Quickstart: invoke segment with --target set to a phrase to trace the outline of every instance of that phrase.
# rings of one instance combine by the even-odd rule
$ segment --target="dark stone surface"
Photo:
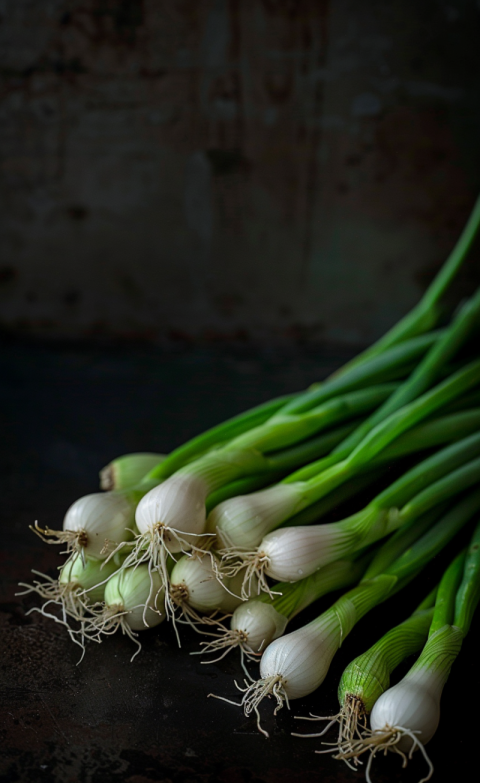
[[[336,782],[363,779],[327,756],[314,755],[321,741],[293,739],[289,733],[302,727],[292,716],[336,711],[336,686],[344,666],[388,628],[395,609],[399,618],[412,610],[435,580],[441,562],[431,565],[420,588],[413,586],[362,621],[340,651],[321,690],[273,717],[270,703],[262,709],[271,738],[267,741],[256,731],[255,722],[233,706],[206,697],[210,692],[235,697],[234,678],[243,678],[238,660],[232,655],[220,663],[205,665],[189,653],[199,648],[197,635],[185,631],[182,650],[178,651],[172,629],[165,624],[142,635],[143,651],[131,664],[132,646],[128,639],[114,636],[101,645],[89,645],[84,661],[77,667],[78,653],[62,627],[27,609],[39,603],[34,597],[16,598],[17,582],[29,579],[31,567],[52,574],[61,561],[56,548],[43,545],[26,527],[34,521],[58,527],[70,501],[96,488],[96,471],[114,456],[136,449],[167,450],[211,424],[271,396],[298,388],[324,375],[345,357],[335,354],[248,354],[233,348],[228,351],[167,353],[134,349],[99,349],[13,344],[5,344],[2,351],[0,396],[3,425],[1,467],[2,523],[0,585],[0,781],[59,781],[63,783],[164,782],[241,783]],[[476,722],[467,719],[469,698],[480,691],[473,629],[444,693],[442,724],[429,748],[437,769],[436,780],[445,780],[445,766],[456,757],[455,780],[467,780],[469,765],[475,758]],[[419,781],[426,768],[417,756],[402,774],[398,758],[377,763],[374,781]]]

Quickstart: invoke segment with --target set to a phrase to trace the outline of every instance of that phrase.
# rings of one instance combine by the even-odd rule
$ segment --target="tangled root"
[[[241,660],[242,667],[248,679],[252,680],[251,676],[246,667],[245,659],[252,662],[257,662],[261,656],[261,652],[256,652],[249,647],[248,642],[248,635],[245,631],[238,629],[230,630],[225,627],[222,634],[208,634],[215,637],[212,641],[199,643],[204,649],[191,654],[215,654],[221,650],[221,654],[214,658],[207,661],[202,661],[203,664],[215,663],[225,658],[228,653],[237,648],[240,650]]]
[[[126,618],[131,610],[127,611],[120,606],[108,606],[103,605],[96,609],[91,610],[93,616],[83,620],[80,630],[73,632],[79,635],[81,645],[85,651],[85,640],[101,643],[104,636],[110,636],[120,630],[134,642],[137,648],[131,659],[132,662],[141,650],[142,646],[138,639],[138,633],[134,631],[128,624]]]
[[[244,713],[247,717],[254,711],[257,717],[257,729],[268,739],[269,733],[261,726],[261,717],[258,708],[264,698],[272,696],[276,699],[276,706],[274,710],[274,715],[276,715],[286,702],[288,710],[290,708],[289,701],[285,689],[286,682],[281,675],[272,675],[249,684],[246,680],[245,683],[245,688],[240,687],[235,680],[236,687],[244,694],[240,703],[212,694],[207,695],[244,708]]]
[[[361,763],[356,755],[352,756],[353,764],[349,761],[350,753],[356,742],[363,740],[367,729],[365,708],[361,698],[352,694],[347,694],[345,701],[339,712],[332,716],[316,716],[311,714],[307,717],[303,716],[295,716],[301,720],[315,721],[320,720],[328,721],[326,726],[321,732],[305,734],[292,733],[292,736],[304,738],[316,738],[324,736],[332,726],[339,723],[339,734],[336,742],[323,744],[332,745],[329,749],[315,752],[320,753],[337,753],[336,758],[342,758],[351,769],[355,770],[357,765]]]
[[[220,578],[232,578],[236,576],[243,570],[245,571],[241,592],[241,596],[242,600],[248,600],[254,591],[255,582],[258,578],[257,590],[256,591],[258,596],[262,591],[266,593],[272,598],[279,593],[273,592],[267,580],[267,576],[266,572],[270,564],[270,559],[264,552],[256,550],[247,551],[239,548],[230,548],[218,551],[221,557]]]
[[[428,774],[418,782],[425,783],[433,776],[434,768],[422,742],[417,737],[418,732],[402,727],[392,727],[388,725],[381,729],[373,731],[365,729],[364,736],[351,742],[348,750],[339,752],[334,758],[347,761],[354,758],[358,764],[358,757],[367,752],[371,752],[366,767],[366,783],[373,783],[370,774],[373,761],[378,752],[383,752],[385,756],[389,751],[397,753],[402,759],[402,768],[406,767],[416,748],[420,750],[428,766]],[[409,737],[412,741],[412,745],[408,754],[399,749],[398,744],[405,737]]]
[[[88,543],[88,535],[86,531],[82,529],[77,531],[67,530],[54,530],[48,527],[42,528],[39,525],[37,520],[34,526],[30,525],[29,528],[31,530],[42,539],[45,543],[54,545],[65,544],[67,548],[60,554],[70,554],[77,551],[81,554],[83,562],[85,557],[84,550]]]

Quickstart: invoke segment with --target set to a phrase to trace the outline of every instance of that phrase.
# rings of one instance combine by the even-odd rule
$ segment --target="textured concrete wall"
[[[255,0],[0,0],[2,48],[0,142],[2,155],[0,317],[6,330],[75,336],[114,334],[164,338],[217,337],[295,338],[361,342],[374,338],[416,300],[454,242],[480,185],[479,4],[474,0]]]

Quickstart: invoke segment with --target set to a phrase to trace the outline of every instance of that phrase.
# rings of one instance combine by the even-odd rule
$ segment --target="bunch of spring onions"
[[[64,545],[67,556],[57,579],[37,573],[33,584],[23,586],[45,599],[37,610],[63,624],[84,653],[87,642],[98,642],[118,631],[129,636],[140,650],[139,633],[171,618],[180,644],[179,625],[188,624],[207,635],[201,651],[216,660],[238,648],[247,679],[241,703],[247,715],[254,711],[262,734],[259,705],[266,696],[273,695],[278,707],[315,690],[323,681],[335,652],[364,615],[415,578],[434,556],[480,513],[480,361],[476,349],[480,327],[480,289],[448,318],[443,299],[467,254],[480,225],[480,198],[456,247],[418,305],[384,337],[330,377],[308,389],[266,402],[202,433],[169,453],[132,453],[113,461],[100,472],[100,491],[78,499],[67,511],[61,531],[35,525],[34,530],[45,542]],[[353,685],[346,673],[342,680],[337,755],[352,765],[365,751],[388,747],[402,752],[417,731],[406,720],[391,727],[389,714],[380,711],[392,671],[406,655],[421,648],[429,629],[431,639],[439,637],[441,619],[456,632],[442,631],[449,639],[467,632],[473,611],[444,609],[446,588],[442,580],[437,597],[429,596],[412,616],[378,643],[367,656],[381,672],[371,687],[367,676]],[[289,622],[321,597],[338,590],[348,590],[313,621],[285,635]],[[260,678],[255,682],[247,667],[260,659]],[[372,733],[366,733],[366,716],[371,713]],[[474,588],[461,587],[458,593],[466,596]],[[432,661],[430,638],[425,660]]]
[[[360,583],[336,600],[331,607],[305,626],[272,641],[263,652],[260,662],[260,679],[251,683],[247,682],[241,702],[246,715],[254,712],[257,717],[257,726],[262,733],[267,734],[261,725],[259,705],[267,696],[273,695],[277,703],[276,712],[286,703],[310,694],[319,687],[325,678],[334,655],[349,634],[365,614],[402,588],[423,569],[426,565],[480,509],[480,491],[476,489],[446,511],[444,502],[439,509],[426,513],[415,525],[408,526],[380,549],[368,567]]]
[[[480,524],[476,524],[469,547],[458,554],[446,570],[437,589],[429,594],[409,618],[389,631],[369,649],[349,664],[343,673],[338,690],[340,711],[320,734],[296,736],[322,736],[336,721],[340,722],[339,738],[334,745],[338,751],[336,758],[356,764],[363,753],[370,753],[365,775],[369,783],[372,762],[378,752],[394,752],[401,756],[405,765],[416,749],[422,752],[429,768],[425,782],[433,773],[433,765],[424,749],[435,733],[440,721],[440,699],[452,666],[460,651],[464,639],[470,628],[474,613],[480,599]],[[404,677],[394,687],[389,687],[391,675],[401,662],[414,653],[419,653],[419,657]],[[479,505],[473,495],[466,504]],[[314,715],[307,720],[319,720]],[[366,724],[370,715],[370,729]]]

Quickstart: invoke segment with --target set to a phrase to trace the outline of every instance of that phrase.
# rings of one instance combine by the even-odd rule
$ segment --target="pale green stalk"
[[[100,472],[100,488],[105,491],[122,490],[127,490],[136,487],[143,478],[156,466],[165,460],[166,456],[162,454],[145,452],[143,453],[135,453],[124,455],[114,460],[104,467]]]
[[[341,369],[339,373],[347,372],[356,366],[380,354],[387,349],[405,340],[428,331],[437,324],[442,312],[441,301],[461,267],[476,237],[480,224],[480,197],[478,197],[474,205],[466,225],[448,258],[418,304],[380,339]]]

